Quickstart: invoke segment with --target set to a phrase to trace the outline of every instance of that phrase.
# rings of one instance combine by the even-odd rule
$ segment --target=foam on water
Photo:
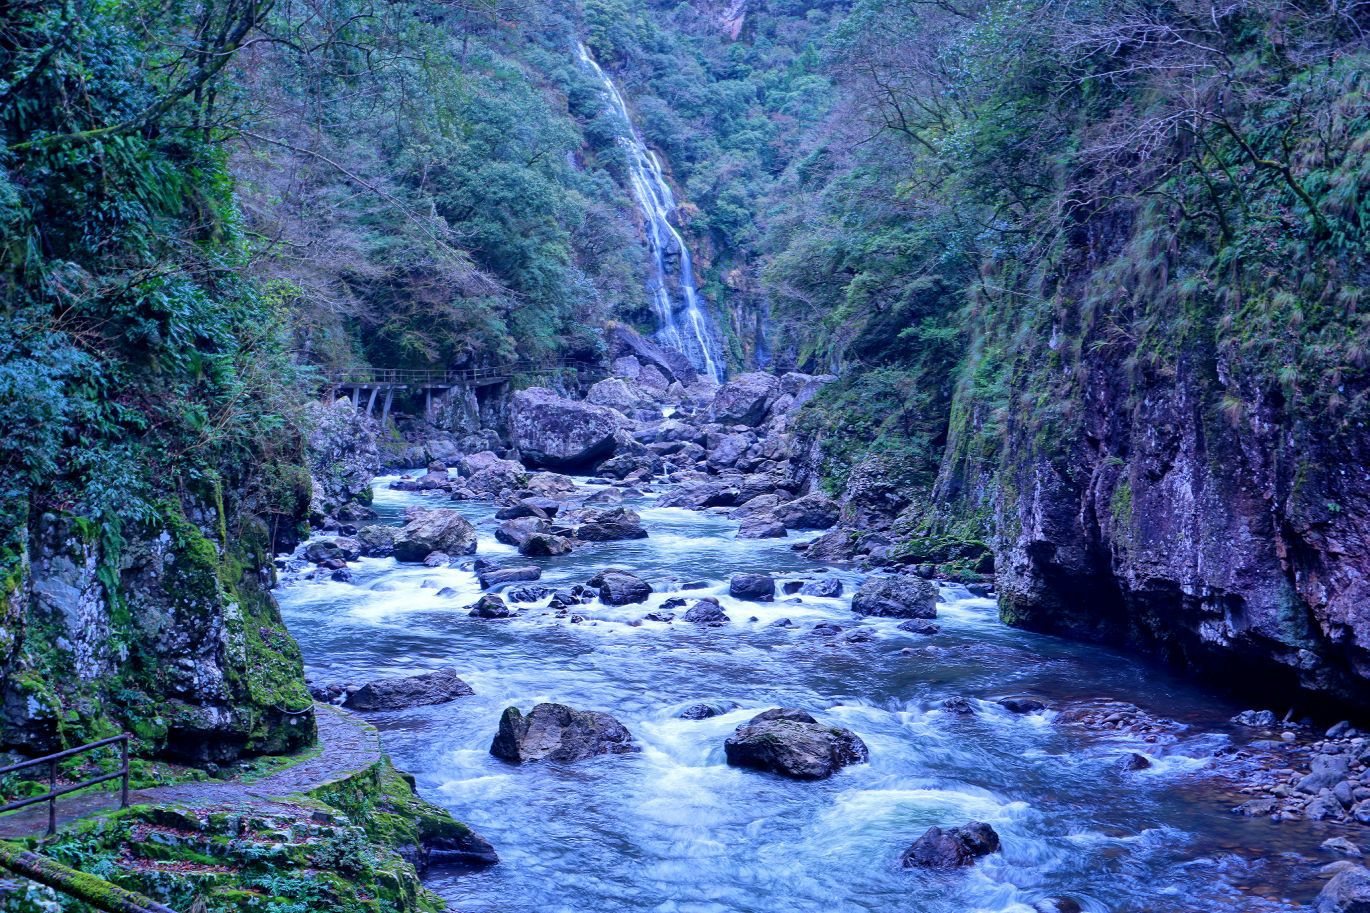
[[[448,807],[496,843],[503,864],[474,874],[437,873],[432,884],[457,907],[470,912],[727,911],[731,913],[829,913],[833,910],[1029,913],[1033,900],[1060,895],[1074,897],[1093,913],[1217,911],[1268,913],[1288,908],[1242,891],[1262,878],[1261,857],[1219,850],[1245,840],[1258,849],[1269,837],[1260,825],[1178,795],[1174,788],[1201,775],[1227,741],[1215,724],[1235,711],[1214,697],[1118,654],[1002,627],[992,600],[944,586],[935,636],[903,633],[897,620],[852,615],[849,602],[862,574],[810,563],[790,548],[797,539],[736,540],[736,523],[718,514],[654,507],[651,497],[630,500],[652,535],[641,541],[587,544],[565,558],[536,560],[549,588],[581,583],[604,566],[632,567],[658,589],[644,604],[615,607],[594,601],[572,610],[586,621],[558,619],[541,599],[506,620],[471,619],[465,610],[481,593],[472,571],[365,559],[352,563],[353,582],[302,582],[280,592],[283,609],[315,680],[352,682],[449,666],[457,668],[477,694],[445,705],[373,715],[396,762],[415,773],[424,794]],[[869,745],[871,761],[814,784],[726,766],[723,740],[759,711],[775,706],[801,706],[823,722],[852,729]],[[487,753],[502,710],[556,701],[611,713],[632,731],[641,751],[573,764],[508,765]],[[902,871],[898,855],[927,828],[987,820],[1002,835],[1003,851],[955,874]],[[1125,732],[1100,732],[1056,723],[1057,710],[1077,699],[1127,700],[1184,721],[1150,742]],[[728,577],[741,571],[769,571],[782,583],[834,573],[845,583],[843,597],[752,603],[728,595]],[[375,505],[388,523],[413,504],[456,507],[478,526],[480,556],[526,564],[493,538],[493,507],[392,490],[378,479]],[[679,620],[692,600],[705,595],[718,599],[732,623],[705,629]],[[1039,695],[1053,709],[1017,716],[994,702],[1007,695]],[[679,712],[698,700],[738,706],[709,720],[682,720]],[[687,600],[672,623],[640,620],[676,596]],[[1148,757],[1150,769],[1123,773],[1119,762],[1134,750]],[[943,705],[948,698],[965,698],[974,713],[957,715]],[[811,633],[820,620],[844,628],[833,638]]]

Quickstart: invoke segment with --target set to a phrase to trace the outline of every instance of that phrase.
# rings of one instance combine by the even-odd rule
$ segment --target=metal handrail
[[[131,734],[125,734],[90,743],[67,750],[0,768],[0,776],[46,764],[49,769],[49,791],[45,794],[14,801],[0,808],[0,814],[45,801],[49,802],[49,819],[47,835],[51,836],[56,833],[56,801],[58,797],[95,785],[121,778],[121,808],[129,805],[129,764],[128,747]],[[57,768],[58,762],[77,755],[111,745],[120,744],[121,768],[117,771],[57,789]]]
[[[364,384],[395,384],[399,385],[422,384],[434,385],[453,384],[530,373],[550,373],[570,369],[599,368],[594,362],[567,359],[553,362],[517,362],[498,365],[445,370],[403,369],[371,368],[325,373],[324,378],[331,385]]]

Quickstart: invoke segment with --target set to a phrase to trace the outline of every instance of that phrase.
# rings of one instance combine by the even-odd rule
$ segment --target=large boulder
[[[1314,913],[1370,913],[1370,870],[1361,865],[1349,865],[1337,872],[1321,891],[1315,900],[1313,906]]]
[[[756,426],[764,420],[769,404],[780,390],[780,380],[773,375],[758,372],[741,375],[729,381],[718,390],[709,411],[711,419],[722,424]]]
[[[511,472],[524,472],[524,467],[516,461],[501,458],[493,451],[485,450],[463,456],[458,466],[458,472],[462,477],[469,478],[484,470],[493,470]]]
[[[844,728],[823,726],[805,711],[792,708],[766,710],[738,728],[725,742],[725,754],[728,765],[763,770],[802,780],[826,779],[843,767],[868,760],[868,748],[856,734]]]
[[[728,624],[730,620],[729,616],[725,613],[717,599],[710,597],[705,597],[696,601],[686,612],[682,618],[685,622],[714,627]]]
[[[614,541],[647,538],[649,534],[642,525],[641,517],[633,510],[621,507],[602,510],[587,509],[581,513],[582,521],[575,531],[575,537],[583,541]]]
[[[871,577],[863,582],[853,598],[852,608],[857,614],[880,617],[907,618],[936,618],[937,587],[932,582],[914,576]]]
[[[973,822],[947,830],[935,826],[930,828],[902,854],[900,861],[904,868],[950,869],[973,864],[976,859],[997,851],[1001,845],[998,835],[989,825],[982,822]]]
[[[528,536],[518,547],[521,554],[528,557],[555,557],[568,554],[572,551],[574,546],[571,539],[562,536],[540,532]]]
[[[640,367],[651,365],[655,367],[668,382],[678,381],[687,386],[697,379],[697,373],[683,354],[671,349],[666,349],[647,339],[626,325],[615,323],[607,328],[606,339],[611,355],[615,360],[616,374],[619,363],[618,359],[632,357]],[[631,370],[625,362],[624,367]]]
[[[398,531],[395,527],[380,525],[367,525],[358,530],[355,539],[359,544],[363,555],[370,557],[386,557],[393,553],[396,540],[398,536]]]
[[[776,591],[774,578],[767,574],[755,573],[739,573],[731,576],[729,591],[732,597],[744,600],[762,602],[773,601]]]
[[[587,582],[589,586],[597,589],[601,601],[608,605],[624,605],[644,602],[653,591],[649,584],[630,572],[616,569],[608,569],[598,573]]]
[[[482,589],[505,585],[510,583],[534,581],[541,578],[541,568],[530,565],[526,566],[483,568],[477,574],[479,583]]]
[[[478,601],[469,607],[469,617],[491,619],[508,618],[512,614],[508,607],[501,597],[495,594],[488,593],[482,596]]]
[[[477,546],[477,536],[474,528],[458,511],[451,509],[410,508],[406,513],[406,524],[399,532],[394,543],[394,555],[398,561],[419,562],[435,551],[451,555],[461,555],[474,553]]]
[[[624,416],[607,407],[567,399],[546,388],[529,388],[514,395],[511,419],[511,430],[514,442],[526,465],[570,470],[587,467],[611,455],[615,449],[616,433],[625,422]]]
[[[491,744],[490,754],[517,763],[544,760],[571,762],[599,755],[627,753],[637,750],[629,731],[613,717],[601,712],[576,710],[566,705],[545,703],[536,705],[526,717],[515,707],[508,707],[501,716],[498,733]]]
[[[474,694],[474,690],[451,669],[443,669],[415,676],[377,680],[366,684],[346,698],[344,705],[350,709],[361,711],[384,711],[439,704]]]
[[[837,523],[840,515],[840,508],[834,500],[824,495],[816,493],[801,497],[778,506],[771,512],[773,517],[783,523],[788,529],[805,530],[814,530],[829,529]]]
[[[495,535],[496,541],[519,548],[531,536],[540,533],[549,533],[551,528],[547,522],[534,516],[525,516],[504,521],[496,528]]]
[[[586,401],[593,404],[612,408],[626,415],[651,404],[634,385],[620,378],[612,377],[600,381],[591,386],[586,395]]]

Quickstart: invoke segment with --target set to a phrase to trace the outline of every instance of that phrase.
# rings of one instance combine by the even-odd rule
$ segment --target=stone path
[[[348,776],[377,762],[382,757],[378,733],[356,716],[329,705],[316,703],[315,707],[320,751],[317,756],[266,776],[254,782],[216,781],[188,783],[130,791],[130,804],[172,804],[199,807],[246,804],[261,810],[291,795],[307,792]],[[59,830],[72,822],[118,807],[118,789],[57,799],[57,821]],[[45,834],[48,821],[48,804],[39,803],[0,818],[0,839],[15,839]]]

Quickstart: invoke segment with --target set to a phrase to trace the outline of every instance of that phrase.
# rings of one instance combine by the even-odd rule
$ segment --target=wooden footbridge
[[[547,361],[519,361],[495,365],[435,371],[431,370],[376,368],[331,372],[324,376],[327,397],[331,401],[341,395],[349,396],[357,408],[362,408],[364,397],[366,413],[371,416],[380,400],[382,421],[389,417],[395,394],[423,393],[424,399],[424,416],[431,415],[435,403],[442,404],[454,391],[479,390],[506,384],[517,377],[563,377],[569,374],[579,381],[604,376],[604,368],[593,362],[574,359],[559,359]]]

